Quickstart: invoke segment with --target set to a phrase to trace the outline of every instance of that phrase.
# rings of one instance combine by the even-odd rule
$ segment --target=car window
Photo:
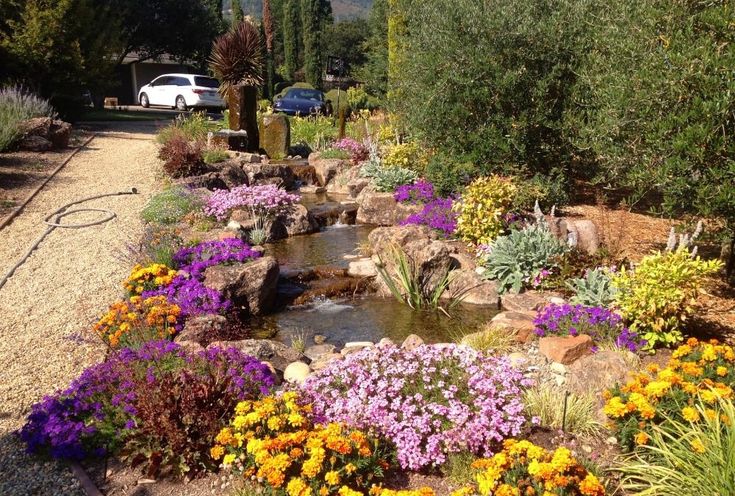
[[[215,88],[213,89],[219,88],[220,84],[218,80],[214,78],[208,77],[198,76],[194,76],[194,85],[197,86],[211,88]]]
[[[296,99],[300,99],[324,102],[324,97],[323,93],[317,90],[295,88],[288,91],[285,98]]]
[[[149,83],[151,87],[152,86],[159,86],[165,83],[162,82],[167,78],[165,77],[158,77]]]
[[[191,86],[191,83],[189,79],[185,77],[173,77],[173,82],[169,84],[172,84],[178,86]]]
[[[174,78],[170,76],[162,76],[155,80],[155,82],[154,86],[170,85],[173,84],[172,81]]]

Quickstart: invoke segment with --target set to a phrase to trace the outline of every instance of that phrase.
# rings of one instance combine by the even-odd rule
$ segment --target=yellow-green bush
[[[454,207],[459,214],[457,224],[457,233],[463,240],[477,244],[487,244],[494,240],[502,231],[502,217],[508,210],[512,202],[517,189],[511,181],[499,176],[477,178],[467,187],[459,202],[456,202]]]
[[[645,257],[634,270],[624,270],[613,276],[613,285],[617,290],[615,297],[616,304],[629,324],[629,328],[647,340],[649,348],[662,344],[670,346],[679,342],[683,339],[681,327],[694,312],[697,297],[704,283],[704,278],[722,269],[722,263],[718,260],[703,261],[698,257],[692,257],[687,249],[679,249],[672,252],[657,253]]]
[[[428,154],[417,142],[405,142],[386,146],[383,152],[383,161],[385,166],[390,167],[401,167],[410,169],[420,173],[424,171],[428,162]]]

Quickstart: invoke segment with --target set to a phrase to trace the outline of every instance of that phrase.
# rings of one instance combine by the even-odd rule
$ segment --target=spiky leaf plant
[[[263,72],[264,60],[262,41],[259,31],[252,23],[243,20],[230,31],[216,38],[213,45],[209,60],[210,67],[217,78],[221,81],[220,91],[223,96],[227,97],[231,88],[236,85],[259,86],[263,84],[264,80]]]

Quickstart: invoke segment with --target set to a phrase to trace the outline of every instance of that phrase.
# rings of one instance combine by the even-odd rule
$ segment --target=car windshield
[[[324,101],[324,96],[322,92],[317,90],[303,89],[299,88],[295,88],[289,90],[286,94],[286,98],[291,99],[299,99],[317,101]]]
[[[194,81],[195,86],[205,87],[210,88],[219,88],[219,81],[214,78],[209,77],[195,76]]]

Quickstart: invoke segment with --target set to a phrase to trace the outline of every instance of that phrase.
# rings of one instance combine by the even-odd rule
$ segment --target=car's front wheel
[[[144,108],[148,108],[150,104],[149,99],[146,93],[142,93],[140,96],[139,101],[140,105]]]
[[[187,105],[185,100],[183,96],[180,95],[176,97],[175,108],[180,111],[186,111],[187,109]]]

